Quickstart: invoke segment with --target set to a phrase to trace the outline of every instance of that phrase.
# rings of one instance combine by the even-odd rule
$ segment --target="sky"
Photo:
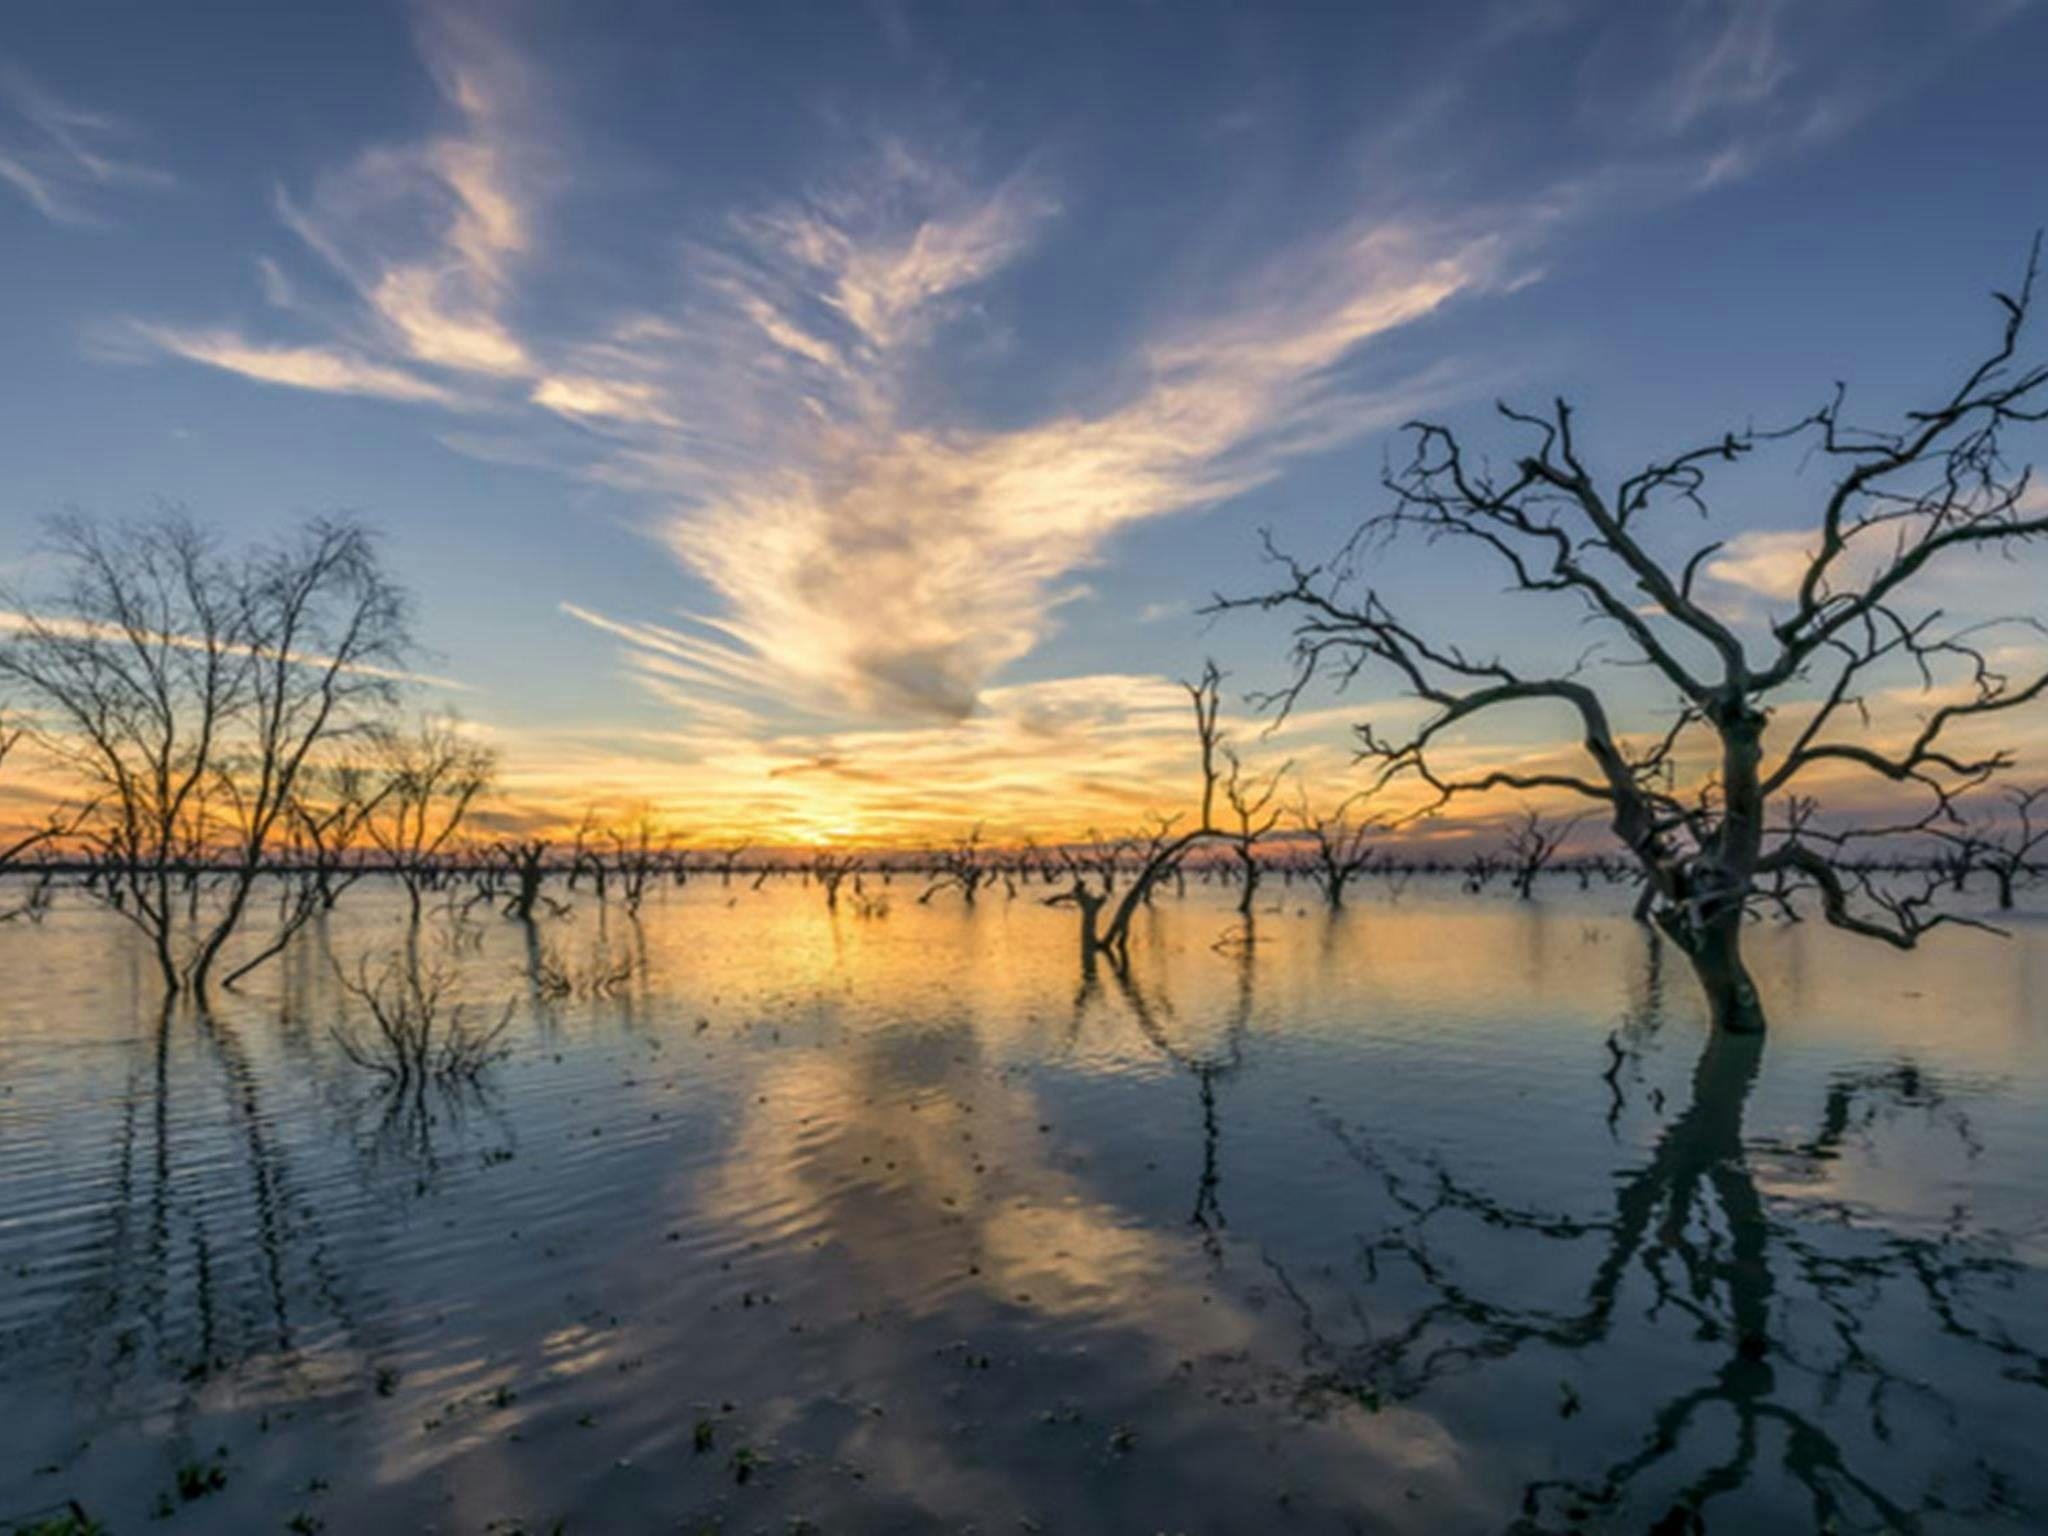
[[[1383,680],[1312,700],[1277,733],[1244,698],[1285,674],[1277,623],[1199,613],[1210,594],[1262,588],[1261,533],[1314,558],[1384,502],[1377,481],[1405,421],[1426,414],[1508,452],[1492,402],[1572,398],[1596,463],[1614,474],[1742,423],[1795,417],[1843,381],[1877,422],[1943,389],[1995,336],[1989,290],[2014,283],[2048,207],[2045,7],[2020,0],[1266,5],[431,3],[332,7],[15,0],[0,43],[0,579],[33,584],[38,519],[67,507],[117,519],[169,500],[240,539],[339,509],[371,521],[418,606],[426,707],[456,712],[502,753],[502,815],[560,819],[645,803],[676,830],[712,840],[928,842],[983,821],[999,836],[1117,827],[1185,801],[1193,765],[1183,679],[1212,655],[1226,668],[1233,739],[1325,800],[1356,786],[1347,727],[1411,710]],[[1795,456],[1730,483],[1707,587],[1728,611],[1762,617],[1826,482]],[[1512,599],[1456,550],[1399,553],[1383,579],[1475,651],[1577,653],[1577,620]],[[1962,616],[2038,609],[2038,570],[2003,566],[1932,594]],[[1470,754],[1535,758],[1568,745],[1561,721],[1538,714],[1475,732]]]

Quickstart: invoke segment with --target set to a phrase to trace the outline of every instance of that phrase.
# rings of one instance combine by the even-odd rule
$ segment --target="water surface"
[[[1141,920],[1133,976],[1081,975],[1071,917],[1028,896],[920,904],[901,880],[873,916],[791,881],[724,887],[714,877],[656,895],[636,920],[585,895],[534,933],[490,914],[431,918],[416,943],[481,1021],[513,1008],[508,1054],[473,1091],[393,1099],[339,1051],[333,1030],[362,1025],[335,972],[404,945],[403,902],[366,884],[283,961],[203,1012],[160,1010],[147,960],[120,919],[76,900],[0,938],[0,1523],[74,1496],[113,1530],[326,1531],[1928,1531],[2043,1528],[2048,1511],[2048,927],[2022,919],[2010,940],[1957,931],[1903,957],[1809,925],[1757,930],[1754,950],[1775,1026],[1764,1045],[1708,1038],[1681,962],[1626,920],[1620,899],[1559,884],[1536,901],[1374,885],[1334,917],[1276,887],[1249,944],[1230,942],[1230,895],[1195,884]],[[580,984],[564,998],[533,986],[536,953]]]

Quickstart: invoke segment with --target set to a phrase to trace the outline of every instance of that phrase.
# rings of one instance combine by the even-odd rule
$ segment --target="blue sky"
[[[1213,651],[1246,686],[1277,674],[1279,638],[1257,622],[1204,625],[1191,611],[1209,591],[1257,584],[1257,529],[1314,554],[1369,508],[1393,427],[1421,411],[1488,434],[1492,398],[1574,398],[1598,460],[1616,470],[1742,422],[1797,414],[1844,377],[1878,418],[1942,384],[1992,333],[1986,289],[2012,281],[2047,207],[2043,7],[2011,1],[1436,5],[123,5],[26,1],[0,40],[0,283],[9,347],[0,375],[0,560],[25,571],[38,515],[68,505],[118,517],[165,497],[249,535],[308,510],[354,508],[386,530],[453,706],[502,743],[514,792],[653,800],[679,821],[830,836],[923,832],[988,811],[1018,824],[1137,805],[1176,761],[1175,679]],[[1530,617],[1459,562],[1420,553],[1398,567],[1401,590],[1483,646],[1531,646]],[[1795,460],[1740,482],[1719,534],[1797,529],[1815,488]],[[1304,719],[1291,755],[1329,766],[1346,709]],[[1728,601],[1755,598],[1729,563]]]

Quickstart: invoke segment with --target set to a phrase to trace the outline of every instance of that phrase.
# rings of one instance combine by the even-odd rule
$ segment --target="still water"
[[[585,896],[534,934],[501,917],[430,917],[417,945],[486,1024],[510,1007],[509,1054],[468,1091],[393,1098],[336,1045],[362,1017],[336,972],[404,946],[403,900],[361,885],[315,936],[204,1015],[160,1012],[146,959],[118,918],[78,902],[0,931],[0,1527],[73,1497],[113,1532],[1038,1532],[2043,1531],[2048,1515],[2048,924],[2021,919],[2009,940],[1959,930],[1906,957],[1805,925],[1756,931],[1755,964],[1775,1016],[1767,1044],[1707,1040],[1688,975],[1605,895],[1557,887],[1532,903],[1441,888],[1369,889],[1334,917],[1276,887],[1249,944],[1229,943],[1230,895],[1196,885],[1140,920],[1131,979],[1080,975],[1071,914],[996,891],[973,908],[896,883],[885,913],[827,909],[815,888],[704,881],[653,897],[636,921]],[[559,998],[534,985],[536,956],[573,983]]]

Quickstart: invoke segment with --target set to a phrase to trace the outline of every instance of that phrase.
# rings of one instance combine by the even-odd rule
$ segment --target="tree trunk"
[[[1707,999],[1714,1028],[1737,1034],[1759,1034],[1765,1029],[1765,1017],[1761,1001],[1741,954],[1741,929],[1739,916],[1732,921],[1718,921],[1696,935],[1687,953]]]
[[[1098,933],[1098,916],[1102,901],[1101,897],[1093,899],[1083,896],[1076,900],[1081,913],[1080,939],[1083,964],[1091,963],[1102,946]]]

